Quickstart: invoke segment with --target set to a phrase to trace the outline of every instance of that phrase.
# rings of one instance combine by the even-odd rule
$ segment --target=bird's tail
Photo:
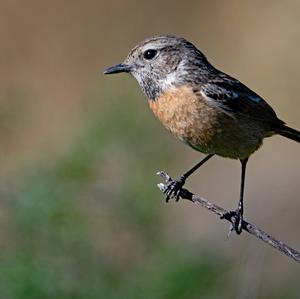
[[[298,142],[300,143],[300,132],[296,130],[285,125],[283,125],[283,126],[276,130],[276,133],[280,135],[288,138]]]

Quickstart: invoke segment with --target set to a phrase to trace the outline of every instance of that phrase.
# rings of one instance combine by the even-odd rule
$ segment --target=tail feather
[[[300,143],[300,132],[296,130],[285,125],[279,129],[276,130],[276,133],[280,135],[288,138],[298,142]]]

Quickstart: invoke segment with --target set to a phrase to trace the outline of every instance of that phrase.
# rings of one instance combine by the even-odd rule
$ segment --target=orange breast
[[[211,106],[209,104],[199,93],[194,93],[192,88],[183,86],[179,88],[173,88],[166,92],[156,100],[149,100],[150,107],[154,113],[164,125],[169,130],[179,139],[204,152],[209,151],[210,144],[215,134],[217,127],[218,109]]]

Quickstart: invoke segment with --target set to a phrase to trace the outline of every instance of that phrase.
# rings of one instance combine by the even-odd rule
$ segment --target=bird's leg
[[[230,229],[230,231],[234,229],[235,230],[237,234],[241,234],[242,230],[243,214],[244,208],[243,203],[244,195],[245,177],[246,167],[248,159],[248,158],[241,160],[241,179],[240,192],[240,196],[238,206],[236,210],[234,211],[229,212],[228,215],[232,221],[232,225]],[[220,218],[225,218],[224,215]]]
[[[178,201],[180,197],[180,192],[187,178],[212,157],[213,157],[214,154],[209,154],[203,159],[193,167],[185,173],[178,178],[174,180],[170,178],[168,183],[164,191],[163,191],[166,196],[166,202],[168,202],[171,198],[175,198],[177,202]],[[158,174],[162,175],[162,171]]]

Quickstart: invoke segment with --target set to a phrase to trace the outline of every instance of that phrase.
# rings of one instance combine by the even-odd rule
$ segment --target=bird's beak
[[[122,63],[115,65],[108,68],[104,70],[104,74],[114,74],[124,72],[130,72],[132,68],[130,67],[132,66]]]

